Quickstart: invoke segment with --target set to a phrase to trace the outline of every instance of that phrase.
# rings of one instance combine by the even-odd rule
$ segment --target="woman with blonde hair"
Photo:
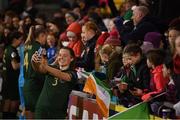
[[[85,70],[90,72],[90,71],[94,70],[95,66],[95,52],[94,54],[96,42],[100,34],[100,32],[97,26],[94,22],[88,21],[90,22],[85,23],[83,27],[82,28],[83,40],[85,44],[85,49],[82,55],[81,54],[81,58],[78,58],[76,63],[76,67],[84,68]]]
[[[104,44],[99,52],[100,59],[99,60],[99,65],[96,65],[96,70],[100,72],[105,73],[106,75],[107,80],[109,81],[114,78],[118,71],[122,65],[122,52],[121,47],[117,46],[114,46],[109,44],[105,44],[105,46]],[[98,57],[97,58],[98,60]]]

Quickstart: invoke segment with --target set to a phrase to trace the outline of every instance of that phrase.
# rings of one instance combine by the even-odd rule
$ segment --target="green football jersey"
[[[19,100],[18,82],[18,81],[20,70],[21,69],[13,69],[12,63],[10,63],[14,60],[19,63],[20,62],[20,58],[17,50],[16,49],[16,48],[11,45],[7,46],[4,52],[3,59],[3,84],[2,93],[3,99],[18,100]]]
[[[11,45],[10,45],[8,46],[7,47],[4,52],[3,59],[3,73],[6,81],[8,81],[13,84],[13,83],[17,83],[20,71],[19,69],[15,70],[13,68],[11,63],[14,58],[17,62],[20,62],[20,58],[18,52],[15,47],[14,47]]]
[[[24,89],[23,87],[24,91],[30,92],[33,91],[41,90],[43,85],[44,77],[42,74],[37,72],[33,70],[31,62],[32,55],[36,52],[34,51],[38,51],[38,50],[41,46],[39,42],[35,41],[33,41],[32,44],[25,46],[24,61],[24,79],[25,77]]]
[[[71,70],[67,70],[63,72],[65,72],[69,73],[72,77],[71,81],[67,81],[61,80],[55,77],[48,74],[46,77],[44,85],[40,96],[37,103],[36,108],[36,109],[38,112],[36,112],[37,118],[41,118],[45,117],[38,114],[39,112],[44,114],[48,111],[49,115],[49,116],[47,115],[48,118],[64,118],[66,114],[68,104],[69,96],[69,95],[77,82],[77,75],[76,71]]]

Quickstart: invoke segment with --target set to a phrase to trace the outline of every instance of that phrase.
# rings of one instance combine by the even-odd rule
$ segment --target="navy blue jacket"
[[[149,17],[146,17],[146,16],[139,22],[141,23],[138,23],[130,33],[125,34],[122,38],[122,39],[125,44],[130,43],[135,43],[140,42],[141,44],[144,39],[145,34],[149,32],[157,31],[157,28],[150,22]]]

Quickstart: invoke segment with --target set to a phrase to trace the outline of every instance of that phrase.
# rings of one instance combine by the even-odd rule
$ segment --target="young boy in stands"
[[[126,97],[128,98],[128,107],[137,103],[141,101],[141,96],[147,92],[149,88],[150,76],[150,72],[146,64],[146,60],[143,56],[141,48],[138,45],[134,44],[130,44],[125,47],[123,53],[123,57],[126,57],[127,59],[128,64],[130,64],[130,71],[128,75],[127,74],[127,78],[125,82],[127,83],[127,87],[124,87],[125,85],[121,83],[119,86],[119,89],[121,93],[124,92],[126,93]],[[121,89],[123,88],[128,88],[126,89]]]

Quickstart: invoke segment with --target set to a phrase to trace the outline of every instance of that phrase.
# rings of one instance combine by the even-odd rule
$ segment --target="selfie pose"
[[[44,118],[59,118],[63,119],[66,118],[66,114],[67,110],[69,95],[74,87],[77,81],[77,76],[76,72],[73,67],[73,64],[75,56],[73,51],[72,49],[67,47],[64,47],[59,50],[58,58],[57,56],[58,64],[54,66],[49,66],[46,59],[44,59],[43,55],[39,55],[38,52],[34,52],[36,53],[32,56],[32,63],[34,70],[45,74],[46,76],[44,85],[41,93],[36,106],[35,114],[35,118],[41,119]]]

